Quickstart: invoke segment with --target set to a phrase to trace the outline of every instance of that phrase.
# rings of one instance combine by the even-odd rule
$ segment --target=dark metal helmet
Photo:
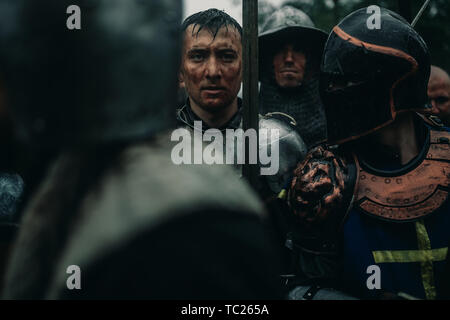
[[[180,53],[180,42],[181,0],[42,0],[38,1],[22,0],[0,0],[0,70],[4,71],[9,103],[16,121],[20,138],[25,141],[50,147],[75,144],[93,144],[128,141],[148,137],[168,127],[172,120],[176,102],[177,76]],[[72,15],[66,12],[71,5],[80,6],[81,29],[68,30],[67,19]]]
[[[263,24],[259,37],[260,66],[271,65],[271,61],[266,61],[287,41],[293,40],[301,46],[303,50],[307,50],[312,54],[316,56],[320,59],[328,35],[323,31],[316,28],[309,16],[299,9],[287,5],[272,13]]]
[[[321,82],[321,95],[325,108],[327,122],[328,142],[333,145],[356,139],[386,125],[395,120],[397,113],[408,110],[418,110],[423,108],[427,101],[427,86],[430,70],[430,60],[428,48],[423,40],[407,21],[397,14],[384,8],[380,8],[380,28],[369,29],[368,20],[372,13],[367,13],[367,8],[363,8],[352,13],[342,20],[333,30],[329,36],[324,51],[321,68],[322,73]]]

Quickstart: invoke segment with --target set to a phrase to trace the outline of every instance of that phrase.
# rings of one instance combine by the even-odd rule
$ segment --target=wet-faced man
[[[227,124],[238,112],[238,101],[237,94],[240,88],[242,77],[242,29],[236,21],[225,13],[215,9],[211,9],[191,16],[183,23],[184,35],[184,43],[182,57],[182,64],[180,72],[180,86],[185,88],[188,95],[188,102],[185,110],[190,116],[201,119],[208,127],[220,128]],[[211,23],[207,26],[208,18]]]
[[[195,14],[187,18],[183,23],[184,37],[182,55],[182,62],[179,75],[180,86],[185,88],[188,98],[185,105],[180,108],[177,113],[177,118],[179,126],[196,132],[195,122],[201,121],[203,132],[209,129],[219,129],[225,136],[227,129],[242,129],[242,101],[238,96],[242,78],[242,28],[234,19],[224,12],[216,9],[210,9]],[[292,126],[284,119],[260,116],[259,127],[271,130],[276,129],[279,133],[279,139],[259,139],[259,149],[271,150],[272,142],[278,144],[279,156],[270,152],[271,161],[269,165],[273,164],[272,160],[278,161],[279,166],[275,173],[265,177],[271,182],[264,181],[258,191],[263,198],[278,194],[295,165],[302,159],[306,149],[305,144]],[[228,156],[230,150],[234,152],[235,167],[239,172],[241,163],[237,159],[242,154],[239,149],[227,144],[224,149]],[[240,141],[244,138],[237,137],[233,140],[236,147]],[[223,137],[224,144],[228,140]]]

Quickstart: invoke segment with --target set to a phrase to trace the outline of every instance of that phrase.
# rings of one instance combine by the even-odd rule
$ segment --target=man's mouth
[[[299,71],[295,69],[283,69],[279,72],[284,73],[299,73]]]
[[[225,88],[224,87],[216,86],[207,86],[202,88],[202,91],[208,94],[216,94],[220,92],[225,90]]]

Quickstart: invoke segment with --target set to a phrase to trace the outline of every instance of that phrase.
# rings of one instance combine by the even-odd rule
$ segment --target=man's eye
[[[296,43],[294,44],[292,49],[297,53],[304,53],[305,49],[304,51],[304,47],[303,45],[299,43]]]
[[[236,55],[231,53],[226,53],[222,54],[222,60],[226,62],[232,62],[236,59]]]
[[[195,62],[199,62],[203,61],[204,57],[204,55],[199,53],[192,53],[194,54],[190,54],[189,58]]]
[[[436,103],[439,104],[444,104],[448,102],[449,100],[449,98],[447,97],[441,97],[443,96],[436,98]]]

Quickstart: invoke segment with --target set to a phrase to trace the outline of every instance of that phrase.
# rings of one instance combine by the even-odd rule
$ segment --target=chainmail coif
[[[300,135],[309,148],[320,142],[325,140],[327,136],[326,129],[326,120],[323,106],[319,96],[319,81],[318,76],[312,78],[305,82],[298,88],[286,90],[276,85],[272,70],[272,75],[266,75],[262,77],[259,97],[261,114],[265,114],[269,112],[283,112],[293,117],[297,123],[297,127]]]

